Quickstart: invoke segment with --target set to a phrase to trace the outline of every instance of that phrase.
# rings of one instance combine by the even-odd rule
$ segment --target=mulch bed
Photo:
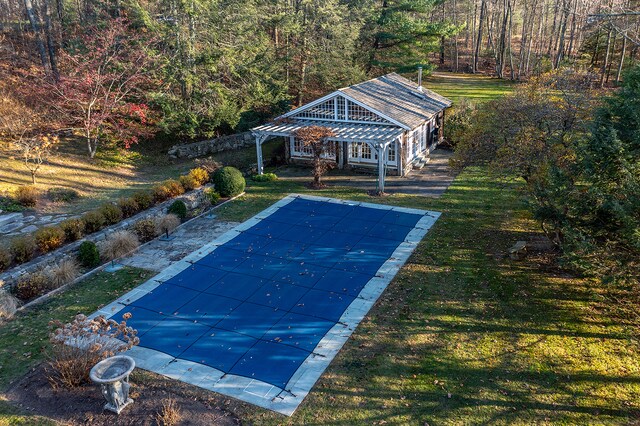
[[[105,402],[97,386],[88,384],[76,389],[53,389],[46,378],[42,365],[30,372],[6,393],[7,400],[26,414],[40,415],[70,425],[154,425],[158,424],[157,417],[163,406],[163,402],[172,399],[181,412],[180,425],[237,425],[241,423],[239,419],[233,412],[245,404],[199,388],[154,374],[138,370],[132,374],[130,397],[134,399],[134,403],[128,406],[119,416],[103,409]]]

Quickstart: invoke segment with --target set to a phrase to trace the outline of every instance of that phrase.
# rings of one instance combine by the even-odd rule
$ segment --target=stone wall
[[[208,155],[224,151],[235,150],[250,146],[255,146],[255,139],[250,132],[244,132],[236,134],[198,142],[186,144],[176,145],[169,149],[168,155],[173,158],[194,158]]]

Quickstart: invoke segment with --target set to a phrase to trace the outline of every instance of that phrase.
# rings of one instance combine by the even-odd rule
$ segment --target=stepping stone
[[[21,221],[17,222],[13,222],[0,227],[0,233],[5,234],[12,232],[24,226],[24,223]]]
[[[22,233],[30,233],[35,231],[38,230],[38,227],[34,225],[30,225],[19,231]]]
[[[22,221],[22,213],[11,213],[0,216],[0,227],[19,221]]]

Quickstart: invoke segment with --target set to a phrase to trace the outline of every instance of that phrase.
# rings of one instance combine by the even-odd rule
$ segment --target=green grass
[[[470,424],[627,424],[640,416],[640,361],[637,332],[640,320],[621,316],[610,300],[618,289],[599,287],[595,281],[576,278],[556,268],[545,256],[517,262],[503,256],[513,243],[539,232],[520,197],[517,183],[494,182],[483,169],[470,169],[461,174],[440,200],[406,195],[376,199],[350,188],[329,188],[312,194],[378,202],[442,211],[440,219],[291,419],[256,408],[240,414],[249,424],[338,424],[345,425],[396,424],[419,425]],[[245,196],[219,209],[222,219],[244,220],[289,192],[309,192],[304,186],[284,181],[251,184]]]
[[[441,72],[436,72],[425,79],[425,87],[451,99],[454,103],[463,98],[466,98],[478,102],[483,102],[495,99],[505,95],[513,91],[517,84],[510,81],[493,78],[478,74],[465,74]]]
[[[150,272],[134,268],[125,268],[115,273],[100,272],[75,285],[67,290],[54,296],[50,300],[34,309],[29,309],[18,313],[14,319],[0,326],[0,390],[4,390],[14,381],[43,360],[48,346],[49,321],[53,320],[70,321],[79,313],[90,314],[146,280],[151,276]]]

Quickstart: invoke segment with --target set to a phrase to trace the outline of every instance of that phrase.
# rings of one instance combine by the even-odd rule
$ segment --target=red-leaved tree
[[[320,189],[326,186],[321,182],[321,178],[334,163],[325,159],[325,154],[329,152],[330,147],[328,139],[336,135],[330,128],[319,126],[308,126],[299,129],[294,132],[294,136],[302,141],[304,146],[310,147],[313,155],[313,170],[314,180],[310,186],[315,189]]]
[[[144,101],[144,92],[151,82],[152,59],[148,52],[149,40],[145,38],[143,32],[131,30],[126,19],[121,17],[112,19],[107,23],[89,28],[79,37],[80,45],[68,48],[60,52],[60,77],[58,81],[51,81],[46,85],[53,95],[48,100],[55,109],[60,112],[71,126],[81,131],[86,141],[89,157],[94,157],[102,137],[108,134],[122,141],[128,147],[152,131],[149,115],[149,109]]]

